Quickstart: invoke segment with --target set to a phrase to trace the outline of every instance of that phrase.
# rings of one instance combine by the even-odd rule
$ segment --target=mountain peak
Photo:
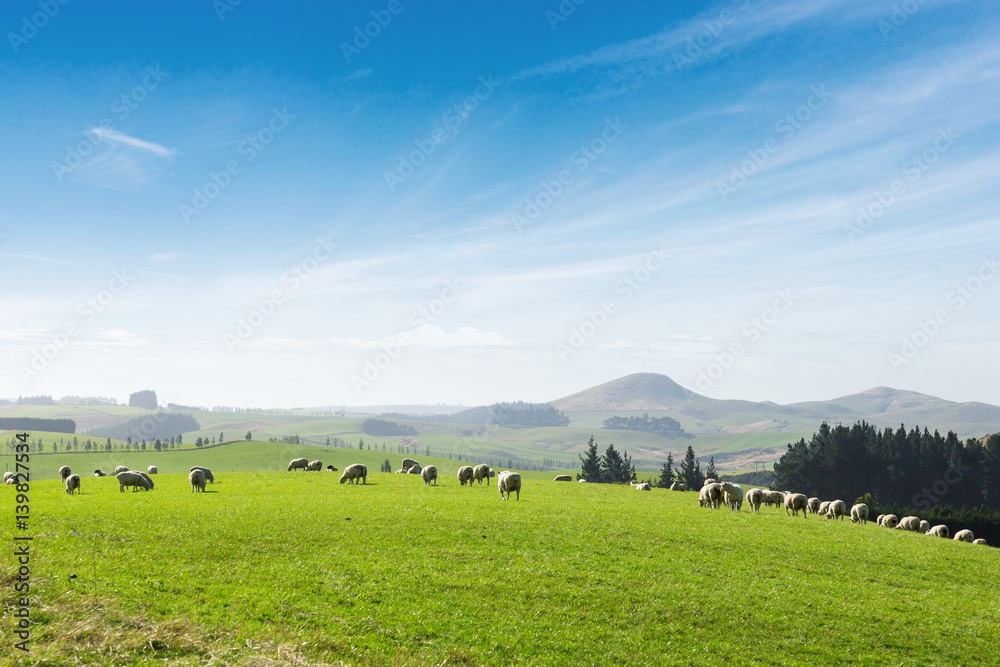
[[[682,387],[665,375],[653,373],[635,373],[550,402],[555,407],[561,410],[577,411],[600,410],[669,410],[680,404],[686,403],[703,397]]]

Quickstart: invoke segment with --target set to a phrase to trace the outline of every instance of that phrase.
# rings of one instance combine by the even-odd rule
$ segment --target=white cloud
[[[409,347],[421,347],[442,349],[449,348],[474,348],[508,346],[514,346],[518,344],[505,339],[500,333],[482,331],[474,327],[458,327],[454,333],[447,333],[441,327],[431,324],[425,324],[410,330],[395,335],[376,339],[342,338],[330,338],[334,346],[361,349],[378,349],[391,344],[398,344],[402,336],[409,337]]]
[[[183,255],[177,253],[162,252],[164,253],[156,253],[150,257],[150,261],[155,262],[167,262],[172,261],[178,259]]]
[[[104,140],[121,143],[136,149],[149,152],[159,157],[169,157],[174,155],[177,151],[153,142],[149,142],[133,137],[114,129],[92,128],[87,130],[99,140]]]

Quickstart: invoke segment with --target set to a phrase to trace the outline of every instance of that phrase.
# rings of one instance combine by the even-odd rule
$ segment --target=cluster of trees
[[[290,415],[294,414],[294,410],[271,408],[257,408],[243,407],[221,406],[213,406],[211,409],[212,412],[218,412],[244,414],[282,415]],[[203,408],[188,408],[191,409],[205,409]],[[178,408],[183,407],[178,405]]]
[[[619,453],[612,443],[607,447],[603,455],[598,456],[598,445],[592,435],[587,444],[587,453],[579,455],[581,463],[581,471],[577,476],[577,480],[582,479],[592,483],[628,483],[637,480],[635,468],[626,451]]]
[[[703,486],[706,479],[718,479],[714,464],[714,456],[710,458],[709,464],[703,474],[699,461],[696,457],[692,447],[688,446],[683,460],[677,470],[674,470],[674,461],[672,452],[668,453],[667,461],[663,465],[658,478],[649,481],[651,485],[662,488],[669,488],[674,481],[686,484],[689,490],[698,490]]]
[[[129,407],[135,407],[154,410],[158,408],[158,404],[155,391],[151,390],[143,390],[132,393],[129,398]]]
[[[646,412],[640,417],[635,416],[625,417],[615,415],[604,420],[604,429],[625,430],[647,432],[659,434],[669,437],[686,437],[686,433],[678,421],[666,416],[659,418],[650,418]]]
[[[76,425],[75,421],[71,419],[51,419],[41,418],[12,417],[8,418],[0,418],[0,430],[25,431],[43,431],[72,434],[75,433]]]
[[[405,436],[416,435],[417,431],[411,426],[387,420],[374,418],[367,418],[362,423],[362,430],[365,434],[380,436]]]
[[[111,438],[105,438],[103,443],[98,437],[93,440],[87,438],[82,441],[77,435],[70,439],[60,438],[59,443],[51,442],[51,453],[82,451],[86,452],[139,451],[145,451],[150,448],[156,451],[175,449],[182,444],[182,435],[163,440],[157,439],[148,443],[145,439],[134,441],[129,437],[125,442],[113,442]],[[31,452],[44,453],[46,448],[41,437],[36,440],[29,440],[28,444]],[[18,443],[15,439],[9,439],[6,443],[8,450],[13,453]]]
[[[380,465],[380,472],[390,473],[393,472],[391,463],[388,458]]]
[[[224,432],[220,432],[217,441],[215,437],[198,437],[195,442],[195,446],[199,448],[205,446],[212,444],[222,443],[224,440]]]
[[[52,396],[46,395],[40,395],[36,396],[31,396],[23,397],[19,396],[16,402],[16,405],[43,405],[47,406],[56,405],[56,404]]]
[[[96,397],[65,396],[59,399],[56,403],[62,406],[75,406],[104,405],[118,405],[116,398]]]
[[[549,404],[541,403],[528,403],[519,401],[470,408],[451,415],[407,415],[400,413],[382,413],[378,417],[392,419],[401,419],[409,421],[440,423],[469,424],[487,426],[499,426],[517,428],[525,428],[549,426],[569,426],[569,417]]]

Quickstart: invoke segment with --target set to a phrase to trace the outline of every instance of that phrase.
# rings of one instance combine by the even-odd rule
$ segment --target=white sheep
[[[214,476],[212,472],[209,468],[200,466],[194,466],[188,471],[201,470],[205,476],[206,480],[210,483],[214,484]]]
[[[6,471],[4,474],[3,478],[4,484],[9,484],[10,482],[8,480],[15,478],[15,473],[11,471]]]
[[[831,501],[827,509],[827,513],[826,515],[828,519],[835,519],[840,518],[841,521],[847,513],[846,503],[842,500],[836,499],[838,500]]]
[[[346,466],[340,479],[340,483],[343,484],[346,482],[357,484],[357,480],[361,479],[363,484],[366,484],[367,473],[367,469],[365,465],[358,463],[357,463]]]
[[[118,465],[115,469],[115,474],[116,476],[122,472],[126,472],[130,469],[126,466],[122,465]]]
[[[886,515],[881,514],[877,516],[876,523],[879,526],[881,526],[883,520]]]
[[[926,533],[930,536],[934,536],[939,537],[946,539],[950,538],[950,532],[947,526],[942,524],[934,526]]]
[[[743,489],[738,484],[734,484],[727,481],[721,484],[722,489],[724,496],[724,502],[729,509],[739,511],[741,510],[744,497]]]
[[[930,530],[931,524],[926,520],[920,520],[918,531],[925,534]]]
[[[408,470],[414,466],[420,467],[419,463],[415,460],[411,458],[404,458],[402,462],[401,468],[404,470]]]
[[[501,471],[498,476],[498,489],[502,498],[507,501],[511,492],[515,492],[516,496],[516,500],[519,500],[519,493],[521,489],[521,478],[518,473],[509,471]]]
[[[860,503],[851,507],[851,519],[853,523],[860,523],[864,525],[868,522],[869,510],[868,505]]]
[[[824,501],[820,503],[818,510],[818,514],[822,516],[826,516],[830,505],[832,501]]]
[[[746,501],[750,506],[753,512],[759,512],[763,497],[763,493],[761,489],[757,488],[753,488],[748,491],[746,495]]]
[[[131,486],[134,493],[139,487],[148,491],[150,487],[145,477],[136,472],[126,470],[115,474],[120,486],[120,492],[124,492],[125,486]]]
[[[318,460],[313,460],[315,461],[311,461],[307,464],[306,471],[322,471],[322,461]]]
[[[974,543],[975,537],[973,531],[966,529],[964,529],[959,531],[954,535],[953,539],[957,541],[962,541],[970,543]]]
[[[437,471],[436,467],[432,465],[428,465],[421,470],[420,474],[425,484],[429,486],[433,480],[435,487],[437,484]]]
[[[292,471],[296,469],[301,469],[304,471],[306,470],[309,463],[308,459],[304,458],[297,458],[291,460],[288,465],[286,471]]]
[[[150,465],[147,469],[147,474],[151,475],[155,474],[158,474],[158,470],[156,466],[154,465]]]
[[[487,464],[479,464],[473,468],[474,478],[480,486],[484,480],[488,483],[493,474],[491,470]]]
[[[339,471],[337,467],[331,464],[331,465],[326,466],[325,470],[328,471],[334,472]],[[400,472],[402,471],[398,471],[396,472]]]
[[[67,466],[61,466],[59,470],[60,477],[63,482],[65,482],[66,478],[72,474],[71,469]]]
[[[801,509],[803,518],[806,518],[807,514],[806,505],[808,499],[805,495],[800,493],[784,492],[784,503],[786,511],[786,516],[791,509],[792,516],[796,516]]]
[[[197,489],[204,493],[206,484],[206,478],[204,472],[199,469],[195,469],[189,472],[189,481],[191,485],[193,494]]]
[[[587,481],[588,480],[580,478],[582,479],[577,480],[579,484],[580,483],[587,483]]]
[[[818,514],[820,509],[821,502],[819,498],[816,497],[812,497],[807,499],[807,505],[808,511],[812,514]]]
[[[674,491],[687,491],[687,486],[683,482],[675,481],[670,484],[669,490]]]
[[[470,466],[461,466],[456,473],[461,486],[465,486],[467,483],[471,487],[474,475],[473,468]]]
[[[146,473],[142,471],[130,470],[129,472],[135,473],[141,476],[147,482],[148,486],[148,490],[152,490],[154,488],[154,484],[150,476]]]
[[[762,492],[765,505],[778,507],[779,508],[784,505],[784,495],[781,491],[763,490]]]
[[[920,525],[920,521],[919,517],[913,516],[906,516],[898,522],[895,529],[917,532],[919,532]]]
[[[973,541],[973,544],[978,545],[987,545],[987,543],[985,539],[981,538],[978,538]]]
[[[406,471],[410,474],[415,474],[420,475],[422,471],[421,467],[418,465],[413,465]]]
[[[74,490],[81,494],[82,494],[81,485],[81,480],[79,474],[70,474],[65,481],[65,487],[67,494],[72,495]]]
[[[711,478],[706,478],[703,484],[703,487],[712,484],[718,483],[717,479]]]
[[[892,529],[896,527],[899,521],[898,517],[893,514],[883,515],[881,526]]]
[[[703,507],[711,507],[716,510],[721,505],[723,498],[722,486],[717,483],[712,483],[704,485],[699,494],[699,504]]]
[[[648,483],[643,483],[635,485],[635,488],[640,491],[651,491],[651,485]]]
[[[553,478],[553,481],[560,482],[572,482],[572,475],[558,475]]]

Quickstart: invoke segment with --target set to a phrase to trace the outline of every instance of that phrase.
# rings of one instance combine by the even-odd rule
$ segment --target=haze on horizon
[[[1000,307],[1000,153],[1000,9],[985,0],[668,3],[518,2],[485,6],[454,2],[297,3],[295,7],[233,2],[67,3],[42,21],[38,2],[17,0],[0,7],[0,119],[9,130],[0,167],[1,398],[43,394],[117,397],[153,388],[163,403],[273,407],[550,401],[635,372],[661,373],[704,396],[784,403],[828,399],[883,385],[958,400],[1000,404]]]

